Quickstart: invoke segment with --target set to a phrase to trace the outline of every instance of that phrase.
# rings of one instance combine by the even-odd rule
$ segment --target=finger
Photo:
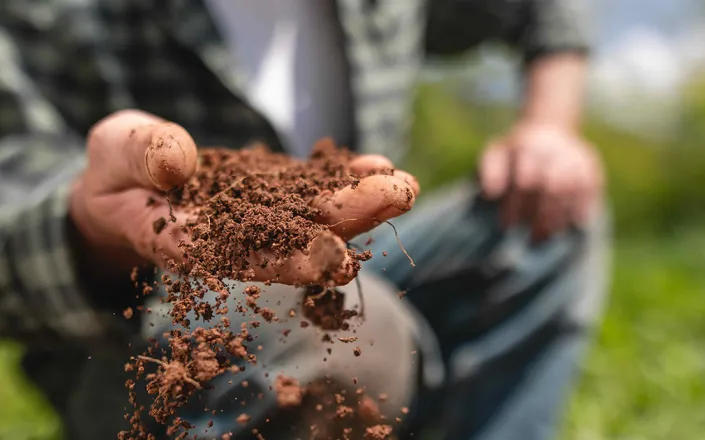
[[[583,226],[590,216],[592,194],[598,179],[591,156],[587,148],[575,150],[575,154],[567,158],[566,164],[560,169],[563,171],[562,178],[565,182],[559,182],[555,185],[562,185],[568,217],[565,225]]]
[[[537,205],[536,215],[532,225],[532,239],[535,241],[542,241],[547,239],[552,235],[563,230],[568,226],[570,217],[569,212],[569,208],[567,207],[563,198],[555,194],[547,193],[542,193]]]
[[[517,151],[504,148],[506,156],[506,188],[503,199],[501,201],[501,213],[502,225],[507,228],[520,223],[527,218],[527,210],[530,206],[530,204],[535,202],[535,198],[530,198],[534,195],[514,184],[517,172],[517,164],[518,156]]]
[[[190,238],[184,228],[190,216],[186,212],[175,211],[170,213],[174,217],[162,215],[165,212],[154,212],[155,219],[150,225],[151,240],[149,248],[144,250],[152,253],[153,261],[161,267],[166,267],[167,260],[173,260],[177,262],[184,262],[184,251],[181,246],[190,242]]]
[[[501,201],[500,210],[501,226],[505,228],[518,224],[521,218],[522,204],[522,199],[524,195],[515,190],[510,190]]]
[[[596,154],[591,154],[588,159],[588,164],[586,170],[586,187],[581,204],[578,207],[576,214],[575,223],[579,226],[587,224],[593,217],[599,209],[601,204],[604,191],[604,177],[601,163]]]
[[[542,180],[544,172],[549,165],[546,160],[540,158],[535,149],[529,150],[518,149],[514,150],[513,160],[514,164],[511,177],[512,183],[520,192],[530,192],[535,190],[540,184]],[[545,159],[550,160],[550,158]]]
[[[416,196],[420,193],[420,187],[416,178],[411,174],[401,170],[395,169],[393,164],[387,157],[380,155],[369,154],[360,156],[352,160],[350,164],[350,169],[352,173],[361,176],[367,176],[371,174],[390,174],[402,178],[406,183],[410,185]]]
[[[89,163],[88,174],[92,187],[98,192],[112,192],[134,187],[166,191],[185,184],[196,171],[197,159],[197,152],[195,143],[189,134],[179,125],[167,122],[155,116],[139,111],[127,110],[115,113],[100,121],[92,128],[87,141]]]
[[[266,281],[290,285],[329,284],[342,285],[349,283],[356,274],[355,263],[341,238],[329,233],[313,240],[307,253],[296,251],[286,258],[282,258],[267,250],[251,252],[246,261],[237,262],[243,269],[236,277],[241,280],[262,282]],[[168,261],[184,262],[182,245],[188,243],[189,237],[183,232],[182,227],[185,223],[185,216],[179,215],[176,222],[167,224],[166,228],[158,235],[151,233],[150,237],[136,243],[135,247],[139,248],[143,257],[154,262],[161,267],[168,268]]]
[[[238,278],[254,281],[269,281],[292,285],[321,283],[346,284],[354,278],[356,271],[353,259],[349,254],[343,240],[332,233],[326,232],[314,239],[306,252],[297,251],[284,259],[267,250],[251,252],[246,261],[236,262],[243,269]],[[184,245],[188,245],[190,238],[183,228],[193,214],[182,211],[172,211],[164,198],[156,194],[146,197],[148,191],[136,189],[127,194],[134,205],[130,208],[137,217],[137,227],[126,228],[124,232],[128,243],[141,257],[167,269],[169,261],[184,262]],[[149,206],[145,208],[143,202],[141,212],[135,201],[144,201],[150,199]]]
[[[241,277],[250,281],[268,281],[290,285],[328,284],[343,285],[349,283],[354,277],[357,271],[356,266],[342,239],[329,232],[324,232],[313,240],[306,253],[298,251],[285,258],[276,257],[271,252],[265,251],[252,252],[248,258],[247,266],[249,270],[242,271]]]
[[[575,226],[582,226],[589,216],[589,209],[588,207],[592,182],[591,183],[590,173],[586,160],[580,160],[574,167],[571,177],[571,184],[566,197],[569,201],[568,217],[567,224]]]
[[[577,190],[580,186],[581,175],[578,168],[565,161],[555,161],[545,171],[539,184],[540,189],[536,212],[532,225],[532,235],[535,240],[545,240],[553,234],[565,230],[569,225],[577,202],[580,195]]]
[[[404,171],[398,170],[394,170],[393,176],[397,177],[401,179],[411,188],[413,192],[417,198],[420,193],[420,186],[417,179],[411,174]]]
[[[362,155],[357,157],[350,162],[350,169],[352,173],[363,176],[366,175],[383,170],[393,170],[394,166],[391,160],[382,155],[370,154]]]
[[[600,210],[604,195],[601,187],[593,184],[592,186],[588,187],[583,196],[582,202],[578,207],[574,222],[578,226],[584,226],[589,223]]]
[[[485,196],[490,199],[496,199],[504,195],[509,188],[510,166],[510,156],[508,150],[502,144],[496,143],[489,146],[482,156],[480,162],[480,172],[479,174],[481,187]]]
[[[371,230],[381,222],[399,216],[410,210],[415,202],[415,196],[412,187],[400,176],[374,175],[362,179],[356,188],[347,187],[333,194],[328,193],[319,197],[313,202],[314,206],[322,211],[318,221],[324,224],[330,225],[330,229],[346,241],[360,234]]]
[[[361,176],[367,176],[371,174],[389,174],[400,177],[408,184],[409,184],[417,197],[420,192],[420,186],[416,178],[412,175],[402,170],[394,169],[394,165],[387,157],[380,155],[369,154],[360,156],[352,160],[350,164],[350,169],[352,173]]]
[[[116,225],[116,230],[121,232],[127,244],[143,258],[164,268],[167,260],[173,259],[179,262],[183,260],[183,251],[180,246],[181,243],[189,242],[189,238],[183,228],[189,218],[189,213],[172,209],[162,194],[139,188],[126,191],[122,196],[123,201],[120,218],[129,218],[133,220],[128,224]]]
[[[516,222],[531,227],[537,217],[540,203],[543,197],[540,189],[536,188],[529,191],[516,191],[520,194],[517,211],[518,211]]]

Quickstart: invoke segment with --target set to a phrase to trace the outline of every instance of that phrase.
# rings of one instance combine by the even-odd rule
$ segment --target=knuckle
[[[101,148],[104,143],[107,133],[108,129],[107,125],[108,121],[106,117],[92,126],[89,131],[87,135],[86,142],[87,151],[90,157],[95,155]]]
[[[105,144],[113,123],[117,119],[121,119],[133,113],[133,110],[119,110],[103,118],[94,124],[90,129],[87,135],[86,142],[87,140],[87,147],[89,154],[98,152]]]

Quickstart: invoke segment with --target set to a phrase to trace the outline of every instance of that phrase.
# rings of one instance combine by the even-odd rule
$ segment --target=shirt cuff
[[[593,44],[594,37],[593,33],[594,25],[592,11],[588,0],[534,0],[532,3],[531,20],[518,44],[523,51],[525,61],[529,62],[542,56],[565,52],[574,52],[588,54]]]
[[[122,316],[116,317],[114,310],[102,310],[97,307],[79,274],[70,237],[69,206],[71,182],[82,165],[77,161],[72,170],[62,170],[71,176],[50,188],[46,192],[36,191],[37,199],[28,203],[14,216],[9,235],[5,243],[4,262],[0,261],[0,272],[6,272],[0,278],[8,277],[10,286],[7,293],[0,298],[5,303],[0,307],[14,328],[1,331],[24,342],[44,345],[52,339],[59,339],[84,344],[98,343],[104,345],[125,334],[126,326]]]

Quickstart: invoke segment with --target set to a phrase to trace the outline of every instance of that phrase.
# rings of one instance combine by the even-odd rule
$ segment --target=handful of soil
[[[165,287],[173,323],[182,330],[171,330],[168,353],[154,341],[147,352],[132,359],[124,368],[135,373],[135,379],[126,382],[135,411],[127,417],[132,426],[132,431],[119,433],[120,440],[153,438],[144,428],[135,392],[136,380],[146,379],[148,393],[154,397],[148,413],[158,422],[168,426],[168,435],[178,439],[186,438],[192,426],[175,415],[196,391],[207,387],[210,380],[229,371],[236,374],[240,369],[228,360],[234,358],[256,363],[256,354],[246,348],[249,334],[247,324],[233,330],[225,316],[232,307],[244,314],[258,315],[264,322],[278,319],[268,308],[257,306],[260,290],[252,285],[244,291],[245,303],[233,301],[224,281],[230,280],[315,286],[324,293],[337,284],[347,283],[355,277],[362,261],[371,258],[370,252],[359,253],[346,247],[345,242],[331,231],[320,206],[330,203],[334,192],[347,187],[354,189],[364,176],[351,174],[350,162],[355,156],[345,149],[338,149],[329,139],[317,143],[310,158],[306,162],[270,152],[264,145],[244,150],[200,149],[200,163],[196,175],[187,185],[169,195],[169,200],[175,212],[188,214],[191,218],[184,227],[189,241],[181,243],[183,260],[168,262],[168,269],[174,276],[164,275],[161,281]],[[319,314],[338,314],[332,321],[348,319],[357,313],[314,303],[310,296],[307,305],[321,308]],[[161,234],[167,222],[176,220],[173,214],[171,219],[158,219],[154,225],[154,233]],[[208,289],[219,294],[214,304],[203,299]],[[193,329],[188,314],[205,323]],[[370,174],[392,174],[393,170],[375,170]],[[278,382],[298,383],[290,378],[282,377]],[[408,209],[413,204],[413,195],[409,194]],[[323,300],[332,296],[324,294],[314,298]],[[145,293],[152,292],[152,286],[145,286]],[[251,326],[261,325],[258,319]]]

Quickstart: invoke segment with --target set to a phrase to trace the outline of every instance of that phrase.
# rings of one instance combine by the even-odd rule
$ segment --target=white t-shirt
[[[207,4],[240,68],[244,69],[246,79],[245,98],[272,123],[290,153],[300,157],[308,155],[314,142],[323,137],[331,137],[339,143],[350,139],[351,120],[347,64],[339,28],[335,22],[335,0],[207,0]]]

